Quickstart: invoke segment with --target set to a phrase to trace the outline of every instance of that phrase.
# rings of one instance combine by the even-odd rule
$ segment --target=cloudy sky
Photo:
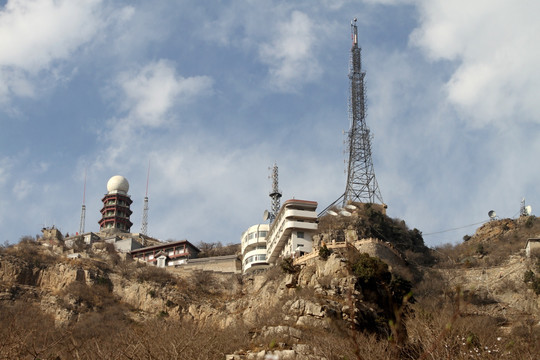
[[[316,200],[321,210],[345,191],[344,133],[349,127],[347,104],[351,18],[357,17],[367,88],[368,111],[367,122],[372,131],[375,173],[389,214],[423,231],[428,245],[460,241],[464,234],[473,234],[475,226],[437,234],[428,234],[484,221],[490,209],[502,217],[516,217],[522,197],[540,212],[540,168],[536,159],[540,151],[540,49],[538,45],[540,2],[532,0],[511,1],[495,0],[357,0],[239,1],[0,0],[0,242],[16,242],[22,235],[37,235],[42,227],[54,225],[68,233],[78,232],[86,168],[86,231],[98,231],[99,213],[108,178],[119,173],[129,179],[134,233],[140,230],[148,162],[150,166],[148,234],[162,239],[238,243],[245,228],[261,221],[263,211],[270,207],[268,167],[277,161],[283,198]]]

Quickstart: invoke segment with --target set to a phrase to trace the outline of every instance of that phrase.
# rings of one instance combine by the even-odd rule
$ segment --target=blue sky
[[[16,242],[21,236],[38,234],[43,226],[57,225],[63,232],[78,232],[85,172],[87,168],[86,231],[97,231],[101,201],[109,177],[119,174],[129,179],[134,233],[140,230],[147,166],[151,162],[149,193],[149,234],[162,239],[237,243],[244,229],[261,221],[263,211],[270,207],[268,167],[277,162],[284,199],[297,198],[318,201],[320,210],[340,196],[345,187],[343,132],[349,128],[347,105],[351,18],[357,17],[367,86],[368,124],[372,131],[375,173],[390,216],[400,218],[427,234],[487,220],[487,211],[494,209],[503,218],[517,215],[522,196],[535,209],[540,208],[539,169],[535,160],[539,152],[540,62],[538,2],[417,0],[223,1],[195,1],[17,0],[0,3],[0,241]],[[424,236],[428,246],[457,241],[476,227]]]

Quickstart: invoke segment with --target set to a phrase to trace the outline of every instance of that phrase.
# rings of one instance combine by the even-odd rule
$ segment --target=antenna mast
[[[83,198],[81,214],[79,232],[79,234],[83,234],[85,231],[85,214],[86,212],[85,199],[86,185],[87,171],[85,167],[84,189],[83,192]]]
[[[347,180],[345,192],[343,196],[343,207],[349,202],[356,201],[366,203],[373,203],[377,200],[382,204],[384,204],[375,176],[372,159],[371,141],[372,137],[365,121],[366,115],[365,86],[364,81],[365,73],[361,67],[361,49],[358,44],[358,32],[355,18],[351,23],[351,30],[352,44],[349,76],[350,82],[349,115],[351,123],[348,133],[348,151],[349,155],[347,171]]]
[[[273,167],[271,168],[272,172],[270,177],[272,178],[272,190],[269,195],[272,200],[272,205],[270,217],[270,223],[272,223],[276,217],[280,209],[280,198],[282,197],[282,193],[279,189],[278,182],[278,168],[277,163],[274,163]]]
[[[150,161],[149,159],[147,175],[146,190],[144,201],[143,210],[142,221],[141,230],[141,234],[146,235],[147,235],[148,223],[148,212],[149,208],[148,203],[148,191],[149,177],[150,165]]]

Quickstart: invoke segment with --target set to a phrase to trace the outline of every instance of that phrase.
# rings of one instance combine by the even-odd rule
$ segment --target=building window
[[[258,261],[262,261],[266,260],[266,255],[262,254],[263,255],[254,255],[247,258],[244,262],[246,265],[252,262]]]
[[[303,239],[304,237],[304,232],[297,232],[297,238],[299,238]]]

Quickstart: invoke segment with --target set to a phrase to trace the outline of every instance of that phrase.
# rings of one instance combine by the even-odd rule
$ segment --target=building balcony
[[[266,252],[263,248],[259,250],[255,250],[250,252],[244,256],[242,263],[244,272],[253,267],[258,266],[264,266],[268,265],[267,261],[266,260]]]
[[[259,246],[264,246],[265,250],[266,249],[266,245],[267,241],[266,242],[266,237],[262,237],[260,238],[255,238],[248,240],[242,242],[241,252],[244,254],[248,251]]]
[[[298,231],[315,232],[318,228],[318,224],[314,222],[294,221],[286,220],[282,222],[282,223],[274,232],[273,230],[267,241],[267,258],[268,262],[272,263],[276,261],[284,247],[290,235],[293,230]]]

